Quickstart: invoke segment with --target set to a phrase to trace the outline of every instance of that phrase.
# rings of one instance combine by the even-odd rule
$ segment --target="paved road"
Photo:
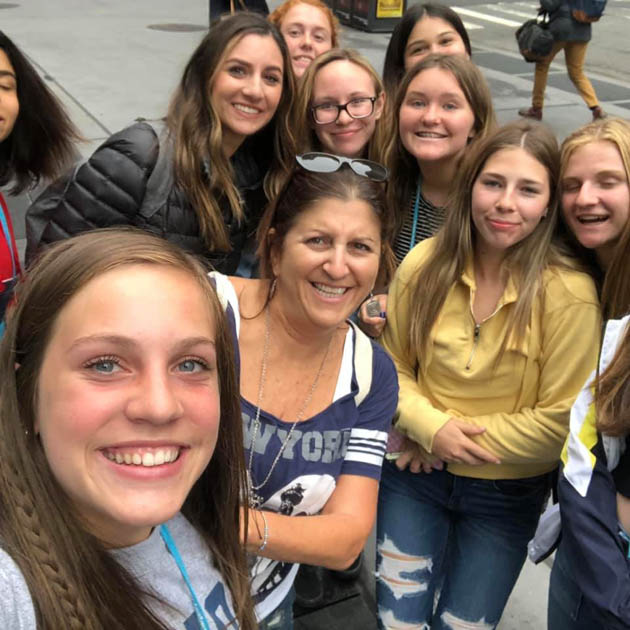
[[[0,2],[0,27],[19,44],[34,62],[66,105],[87,140],[81,151],[86,154],[111,133],[121,128],[138,116],[157,117],[164,113],[170,93],[179,78],[184,64],[200,38],[207,22],[208,0],[134,0],[23,0],[15,3]],[[517,51],[513,33],[517,26],[536,11],[536,2],[502,2],[481,4],[473,0],[458,0],[457,8],[471,34],[475,59],[489,81],[500,121],[515,119],[517,108],[529,103],[534,67],[522,61]],[[630,26],[630,0],[609,0],[606,16],[594,28],[594,39],[589,48],[586,67],[606,110],[619,116],[630,117],[630,85],[626,69],[630,66],[630,46],[626,35]],[[500,630],[536,630],[545,628],[546,592],[550,567],[526,565],[500,625]],[[562,62],[553,65],[550,75],[545,116],[560,138],[590,119],[590,114],[566,77]],[[389,35],[369,34],[346,28],[343,35],[343,45],[358,48],[380,71]],[[24,236],[23,213],[28,200],[23,198],[9,200],[17,235],[20,240]],[[320,619],[305,627],[322,628],[330,626]],[[356,620],[346,625],[347,630],[358,627]],[[270,0],[272,9],[278,0]]]

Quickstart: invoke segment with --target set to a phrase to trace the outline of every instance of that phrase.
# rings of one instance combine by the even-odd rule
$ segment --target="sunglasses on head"
[[[387,180],[388,176],[388,172],[387,168],[380,164],[371,160],[348,158],[327,153],[319,152],[310,152],[296,156],[297,163],[304,169],[311,172],[320,173],[330,173],[338,171],[345,163],[352,169],[355,174],[377,182],[383,182]]]

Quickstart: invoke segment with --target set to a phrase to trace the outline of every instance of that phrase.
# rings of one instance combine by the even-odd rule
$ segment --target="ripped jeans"
[[[456,476],[446,471],[434,471],[430,474],[399,471],[394,463],[385,461],[380,485],[377,528],[377,592],[379,627],[394,630],[489,630],[496,627],[525,560],[527,543],[533,535],[550,487],[550,474],[515,480],[487,480]]]

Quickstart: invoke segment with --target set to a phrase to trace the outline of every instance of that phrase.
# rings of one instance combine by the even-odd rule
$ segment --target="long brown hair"
[[[283,78],[282,95],[273,120],[264,128],[254,135],[260,142],[259,152],[273,155],[272,165],[265,179],[265,191],[268,198],[273,198],[291,167],[295,153],[293,135],[289,122],[291,106],[295,91],[295,82],[286,43],[275,26],[256,13],[240,12],[214,22],[186,65],[182,79],[172,98],[167,117],[167,124],[174,141],[174,170],[176,181],[186,194],[197,214],[202,234],[209,248],[227,251],[231,246],[219,203],[223,196],[227,199],[233,218],[242,222],[244,215],[230,160],[224,155],[222,125],[209,97],[209,92],[223,59],[243,37],[249,34],[272,37],[281,52],[283,60]],[[205,159],[209,164],[206,176]]]
[[[630,254],[630,219],[625,225],[607,269],[600,274],[593,256],[591,252],[577,243],[575,237],[571,239],[575,249],[585,262],[594,272],[595,277],[601,280],[601,303],[605,319],[621,317],[630,311],[630,274],[628,274],[628,262]],[[616,147],[621,157],[629,187],[630,185],[630,122],[619,118],[609,118],[584,125],[565,139],[561,148],[561,165],[560,182],[572,156],[577,149],[594,142],[610,142]]]
[[[488,159],[499,151],[512,148],[522,148],[545,167],[549,178],[550,196],[547,215],[527,237],[508,250],[504,264],[514,280],[519,295],[508,324],[509,333],[504,340],[500,356],[513,334],[518,343],[523,337],[530,318],[533,300],[541,288],[541,276],[546,267],[553,265],[572,267],[571,263],[551,244],[557,217],[557,188],[559,165],[558,143],[552,131],[544,125],[527,121],[519,121],[505,126],[476,144],[464,158],[452,198],[446,209],[446,221],[437,236],[432,252],[409,286],[413,294],[410,302],[416,309],[411,318],[410,346],[418,356],[425,356],[430,344],[430,334],[452,286],[462,275],[466,265],[474,256],[475,233],[471,216],[472,194],[473,186]]]
[[[396,231],[400,230],[411,196],[416,188],[416,184],[420,171],[416,158],[409,153],[402,143],[399,131],[399,114],[410,84],[421,72],[433,68],[437,68],[453,74],[474,114],[473,130],[475,134],[468,145],[467,152],[495,128],[495,118],[491,94],[485,79],[475,64],[463,56],[431,54],[410,69],[403,77],[388,115],[387,130],[383,137],[385,145],[379,149],[390,173],[387,196],[388,205],[394,217]]]
[[[300,80],[300,88],[293,109],[293,127],[296,131],[296,149],[298,154],[321,149],[320,144],[315,132],[311,111],[314,85],[317,74],[323,67],[335,61],[348,61],[367,72],[373,83],[375,96],[379,97],[384,91],[381,79],[368,60],[353,49],[332,49],[316,58],[308,67]],[[377,149],[379,143],[374,140],[380,128],[385,126],[385,119],[382,114],[380,119],[376,121],[374,135],[368,143],[367,157],[372,160],[380,162],[381,158]]]
[[[251,630],[256,627],[251,604],[245,554],[239,539],[240,499],[246,491],[242,430],[232,342],[223,312],[201,264],[172,244],[146,233],[133,230],[115,229],[94,231],[57,243],[43,254],[16,290],[16,305],[9,309],[7,329],[0,345],[0,540],[23,574],[30,591],[40,628],[86,630],[105,630],[112,627],[139,630],[167,628],[150,610],[136,581],[81,524],[71,502],[51,472],[41,444],[34,431],[39,374],[57,317],[70,299],[95,278],[112,269],[139,264],[157,265],[183,271],[197,282],[207,299],[216,327],[217,370],[219,375],[221,426],[213,458],[191,490],[181,510],[204,539],[231,594],[239,626]]]

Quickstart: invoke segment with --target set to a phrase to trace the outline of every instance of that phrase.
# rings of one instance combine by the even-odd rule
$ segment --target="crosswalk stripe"
[[[513,15],[525,18],[530,18],[530,19],[535,17],[538,11],[533,11],[528,13],[520,11],[516,11],[511,9],[508,9],[498,5],[494,5],[493,8],[498,11],[511,15]]]
[[[485,29],[484,28],[484,26],[475,24],[466,21],[462,21],[465,27],[468,31],[473,30]]]
[[[482,13],[461,7],[453,6],[451,8],[461,15],[475,18],[507,26],[516,27],[520,26],[522,22],[518,22]]]

